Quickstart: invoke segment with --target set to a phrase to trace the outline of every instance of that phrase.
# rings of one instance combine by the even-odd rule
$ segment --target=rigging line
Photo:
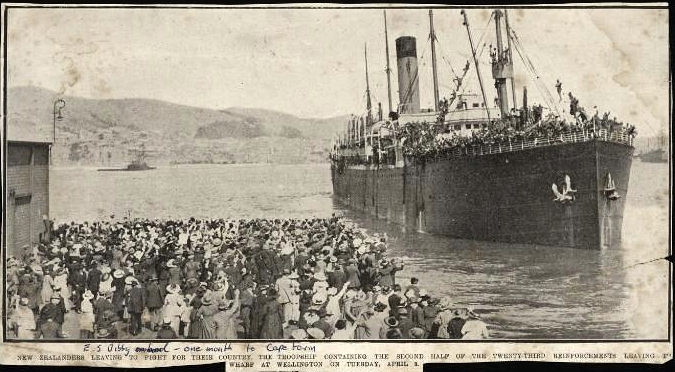
[[[536,68],[527,54],[523,46],[518,37],[513,29],[511,29],[512,35],[513,33],[513,38],[514,44],[517,44],[517,47],[521,49],[523,54],[527,60],[527,64],[528,63],[538,79],[541,78]],[[547,86],[540,79],[539,81],[543,88],[548,98],[553,105],[552,105],[558,115],[560,116],[559,108],[549,90]]]
[[[526,56],[522,46],[522,45],[512,29],[512,31],[514,34],[513,45],[515,46],[516,50],[524,65],[528,71],[537,79],[533,79],[535,86],[539,92],[546,103],[546,104],[551,106],[556,112],[560,116],[559,106],[554,102],[553,98],[548,91],[542,92],[542,88],[546,89],[537,72],[536,69],[530,60]]]
[[[458,76],[454,70],[454,69],[449,59],[450,58],[447,58],[444,52],[443,53],[444,48],[442,44],[440,42],[437,37],[435,39],[439,46],[439,50],[441,55],[441,57],[449,66],[453,75],[457,78]]]
[[[488,28],[493,19],[494,15],[494,12],[492,12],[485,27],[483,31],[483,33],[479,39],[477,45],[480,45],[483,38],[487,33]]]
[[[531,71],[529,71],[533,76],[534,74],[535,73],[530,70],[530,66],[528,66],[526,61],[525,61],[521,52],[520,48],[517,43],[514,42],[514,46],[516,46],[515,50],[516,49],[517,53],[523,62],[526,68],[527,69]],[[535,87],[539,92],[543,99],[546,101],[547,99],[541,90],[540,86],[539,85],[536,80],[537,79],[532,79],[534,83]],[[559,114],[556,107],[556,112]],[[546,104],[551,104],[548,102],[546,102]]]

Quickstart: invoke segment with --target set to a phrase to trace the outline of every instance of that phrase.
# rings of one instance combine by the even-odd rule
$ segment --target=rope
[[[494,11],[489,18],[487,23],[483,31],[483,33],[479,39],[477,45],[480,45],[483,38],[487,33],[487,30],[489,26],[492,21],[494,16]],[[484,44],[483,49],[485,46]]]
[[[560,112],[557,105],[554,102],[550,92],[546,91],[546,93],[542,92],[542,84],[539,79],[539,77],[531,62],[523,54],[522,46],[517,38],[516,33],[512,31],[514,34],[513,45],[526,68],[536,79],[532,79],[534,83],[535,87],[539,92],[542,97],[546,102],[546,104],[554,108],[559,117],[560,116]],[[545,85],[543,88],[546,89]]]
[[[539,74],[534,65],[526,53],[518,37],[513,29],[511,31],[513,36],[512,40],[521,59],[525,65],[536,77],[535,85],[545,100],[548,100],[547,104],[554,108],[559,117],[560,116],[560,112],[559,108],[550,92],[545,84],[541,82]]]

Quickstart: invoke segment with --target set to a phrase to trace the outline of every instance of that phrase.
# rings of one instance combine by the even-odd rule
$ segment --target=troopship
[[[496,28],[496,48],[490,47],[490,65],[497,96],[493,105],[488,102],[466,12],[461,12],[481,93],[462,93],[462,81],[471,67],[467,60],[462,76],[455,79],[455,89],[449,99],[439,99],[433,15],[429,10],[430,35],[435,105],[433,110],[420,110],[416,39],[410,35],[395,39],[399,95],[399,106],[392,108],[388,39],[385,10],[384,19],[389,100],[389,114],[385,117],[380,103],[376,114],[372,112],[366,55],[366,115],[351,117],[344,131],[336,135],[330,154],[333,192],[336,198],[347,206],[419,231],[462,239],[600,250],[615,245],[621,240],[623,216],[633,154],[634,126],[587,113],[569,92],[569,114],[554,106],[546,115],[541,105],[528,106],[526,86],[522,92],[522,106],[517,107],[513,67],[514,49],[531,72],[534,68],[509,24],[507,10],[495,10],[492,15]],[[505,48],[502,36],[505,30],[507,43]],[[509,105],[509,87],[514,105]]]

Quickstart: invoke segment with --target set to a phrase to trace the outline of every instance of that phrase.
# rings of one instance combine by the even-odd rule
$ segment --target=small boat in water
[[[667,153],[663,148],[658,148],[639,155],[638,156],[642,162],[655,163],[668,163],[668,158]]]
[[[153,170],[157,168],[155,167],[148,166],[146,162],[140,161],[133,161],[133,162],[129,164],[126,168],[106,168],[98,169],[98,171],[138,171]]]
[[[153,170],[157,167],[148,166],[145,160],[145,151],[138,151],[136,155],[136,159],[132,160],[131,164],[128,164],[126,168],[103,168],[97,170],[99,171],[138,171]]]

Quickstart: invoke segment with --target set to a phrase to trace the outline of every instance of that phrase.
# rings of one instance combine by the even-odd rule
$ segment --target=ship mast
[[[386,14],[386,10],[384,10],[384,27],[385,33],[386,67],[387,80],[388,102],[388,107],[389,113],[392,112],[392,105],[391,84],[391,80],[390,75],[391,71],[390,67],[389,52],[388,36],[387,27]]]
[[[469,25],[465,10],[462,10],[461,13],[464,19],[463,23],[466,27],[470,44],[472,55],[476,69],[476,71],[481,91],[488,118],[488,121],[491,121],[490,116],[490,112],[481,76],[478,62],[476,58],[476,52],[474,47]]]
[[[366,43],[364,48],[365,54],[365,61],[366,83],[366,92],[367,100],[366,104],[367,108],[367,114],[366,125],[370,125],[372,121],[371,120],[371,112],[372,106],[369,85],[368,67],[367,54],[367,45]]]
[[[513,71],[512,58],[504,53],[501,31],[501,22],[502,12],[499,10],[495,10],[494,13],[495,18],[497,51],[496,55],[492,54],[492,75],[495,80],[495,86],[497,90],[499,107],[501,112],[502,118],[506,117],[509,113],[509,108],[506,83],[506,79],[512,79],[513,75]]]
[[[505,23],[507,35],[507,39],[508,57],[512,64],[513,58],[511,42],[511,31],[509,23],[508,14],[505,8],[504,13]],[[516,108],[517,103],[515,83],[515,79],[511,78],[511,85],[512,95],[514,106]]]
[[[433,21],[433,13],[431,9],[429,10],[430,30],[431,49],[432,57],[433,84],[434,92],[434,107],[436,112],[440,111],[439,110],[439,92],[438,87],[437,66],[435,44],[436,38],[434,30]]]

